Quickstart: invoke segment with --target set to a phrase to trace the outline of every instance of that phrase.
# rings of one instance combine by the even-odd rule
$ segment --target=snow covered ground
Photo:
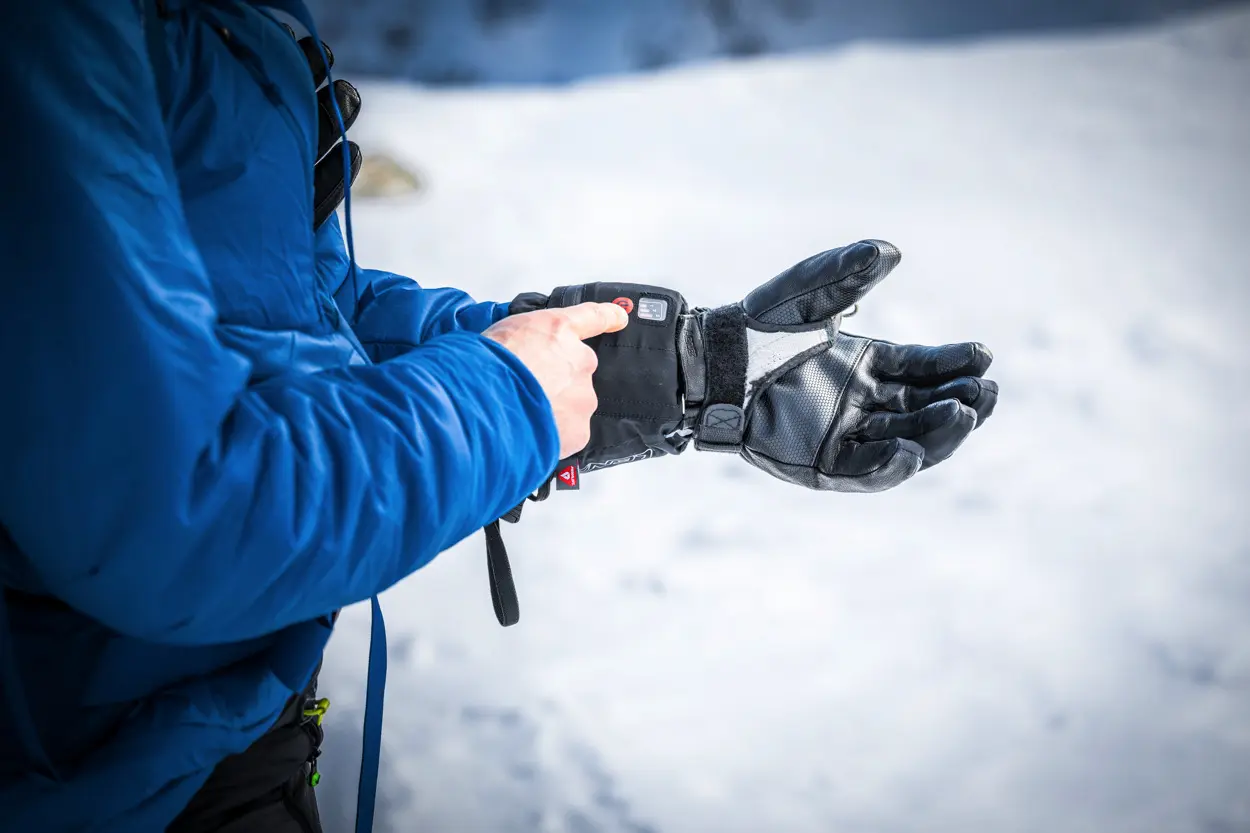
[[[419,167],[431,185],[422,197],[357,203],[355,221],[360,262],[493,298],[605,277],[670,283],[700,305],[729,302],[806,254],[872,235],[897,243],[905,258],[847,329],[901,341],[983,340],[994,349],[1002,396],[997,414],[952,460],[890,493],[867,496],[808,493],[784,486],[731,457],[693,453],[587,476],[582,491],[532,506],[507,534],[523,606],[520,626],[500,630],[491,614],[481,536],[468,540],[384,596],[391,638],[380,830],[452,833],[914,833],[1245,833],[1250,827],[1250,98],[1250,8],[1115,36],[1000,41],[965,47],[855,48],[835,54],[716,65],[550,91],[436,93],[402,86],[366,86],[356,141]],[[332,700],[322,795],[331,830],[347,830],[354,788],[369,611],[348,611],[331,646],[323,681]]]

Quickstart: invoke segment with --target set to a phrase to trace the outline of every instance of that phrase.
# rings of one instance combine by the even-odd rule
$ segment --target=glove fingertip
[[[925,455],[925,449],[918,443],[908,439],[899,438],[895,440],[896,448],[886,467],[886,471],[882,473],[882,478],[892,485],[898,485],[914,476],[924,467]]]
[[[837,292],[840,311],[844,311],[860,301],[870,291],[894,270],[901,260],[901,251],[889,242],[877,239],[869,239],[860,241],[844,250],[844,261],[842,265],[842,275],[837,282]]]
[[[345,79],[336,79],[334,84],[336,99],[349,129],[360,109],[361,99],[359,91],[355,86]]]
[[[971,364],[971,369],[972,375],[981,376],[986,372],[992,364],[994,359],[992,351],[984,344],[980,342],[972,342],[971,347],[974,355]]]
[[[297,44],[303,53],[314,81],[314,87],[320,87],[327,78],[327,66],[333,68],[335,61],[334,54],[329,45],[322,41],[318,49],[318,43],[310,36],[298,39]],[[324,49],[326,60],[322,59],[321,49]]]
[[[937,425],[942,425],[957,421],[961,412],[962,403],[958,399],[952,398],[941,400],[930,405],[925,410],[933,414],[933,424],[930,428]]]
[[[351,182],[354,184],[363,164],[363,153],[358,144],[352,141],[348,140],[349,154],[351,170]]]
[[[983,379],[979,381],[981,388],[981,393],[974,405],[978,415],[976,428],[979,428],[993,413],[997,403],[999,387],[996,381]]]
[[[853,491],[868,492],[882,491],[894,487],[913,476],[924,465],[925,449],[918,443],[902,438],[892,438],[861,443],[849,442],[843,445],[826,465],[820,467],[827,475],[847,478],[855,483]]]
[[[901,260],[901,251],[889,242],[878,239],[866,239],[854,244],[846,254],[850,263],[845,270],[848,274],[839,281],[848,288],[856,287],[860,297],[890,274]]]
[[[878,260],[878,268],[883,270],[886,275],[895,268],[901,260],[902,255],[900,249],[887,241],[873,238],[861,241],[859,245],[867,245],[873,247],[876,251],[876,256]]]
[[[914,458],[918,461],[922,462],[925,455],[925,451],[922,445],[913,440],[899,437],[896,441],[897,447],[895,453],[895,457],[904,456],[909,456]]]
[[[972,407],[956,399],[946,399],[928,407],[935,412],[935,418],[932,424],[928,427],[928,431],[941,430],[948,431],[955,436],[966,436],[976,427],[978,416],[976,410]]]

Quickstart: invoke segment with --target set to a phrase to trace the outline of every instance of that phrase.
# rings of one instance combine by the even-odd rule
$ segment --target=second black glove
[[[575,463],[579,471],[590,471],[662,455],[682,453],[690,439],[679,431],[685,414],[680,366],[677,353],[679,323],[688,311],[683,295],[667,288],[631,283],[606,282],[556,288],[549,296],[531,292],[517,297],[509,307],[510,315],[588,302],[611,302],[623,307],[630,316],[630,324],[621,331],[598,336],[586,341],[600,359],[593,381],[600,405],[591,420],[591,436],[587,446],[566,464]]]

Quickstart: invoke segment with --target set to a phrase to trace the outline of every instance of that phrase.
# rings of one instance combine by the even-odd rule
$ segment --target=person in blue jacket
[[[350,268],[338,222],[332,215],[315,230],[314,173],[320,108],[307,53],[272,14],[246,2],[59,1],[40,4],[5,3],[0,68],[17,119],[0,140],[6,167],[0,343],[0,674],[6,717],[0,748],[0,826],[7,831],[152,831],[164,829],[189,803],[218,763],[254,744],[308,688],[338,609],[379,593],[524,499],[585,436],[594,401],[591,351],[578,340],[623,324],[623,312],[608,304],[550,313],[495,340],[481,334],[508,312],[505,304],[476,303],[458,290],[426,290],[398,275]],[[283,806],[288,771],[252,799]],[[191,819],[179,829],[215,829],[214,822]]]
[[[695,448],[733,452],[777,478],[812,488],[863,492],[889,488],[949,456],[993,410],[998,388],[983,377],[991,358],[982,345],[901,346],[842,333],[841,317],[899,262],[896,248],[870,240],[808,258],[727,308],[689,309],[678,292],[628,284],[589,284],[499,305],[354,265],[349,191],[361,154],[343,135],[360,108],[355,90],[344,82],[320,86],[333,65],[314,32],[301,40],[273,11],[249,0],[5,0],[0,57],[11,123],[0,135],[5,185],[0,240],[0,672],[0,829],[46,833],[319,831],[314,789],[324,702],[316,700],[316,673],[338,610],[389,588],[474,531],[516,517],[518,504],[553,477],[575,486],[578,472]],[[508,615],[506,570],[491,577],[501,622]],[[271,5],[315,28],[297,1],[268,0]],[[346,196],[346,245],[335,209]]]

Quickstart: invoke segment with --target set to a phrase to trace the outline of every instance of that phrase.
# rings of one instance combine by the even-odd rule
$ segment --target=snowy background
[[[491,615],[481,536],[466,541],[383,597],[391,633],[380,830],[450,833],[966,833],[1244,833],[1250,830],[1250,49],[1250,8],[1241,6],[1136,29],[948,43],[860,44],[822,53],[713,63],[560,87],[437,91],[396,83],[363,83],[364,116],[352,132],[368,153],[386,154],[421,174],[418,194],[355,204],[359,260],[491,299],[608,277],[672,284],[701,306],[729,302],[805,255],[861,238],[881,236],[903,249],[903,265],[873,293],[847,329],[903,342],[985,341],[994,349],[1002,396],[997,413],[949,462],[884,495],[812,494],[783,485],[732,458],[694,453],[587,476],[581,491],[529,506],[522,524],[506,529],[522,603],[522,624],[504,631]],[[328,654],[323,689],[333,700],[320,794],[331,833],[350,830],[368,629],[367,607],[348,610]]]
[[[562,83],[596,74],[654,70],[717,56],[748,56],[875,40],[900,41],[967,40],[1000,33],[1068,30],[1162,21],[1180,12],[1229,6],[1231,0],[350,0],[309,0],[322,36],[336,49],[341,68],[355,75],[397,76],[438,85],[489,83]]]

